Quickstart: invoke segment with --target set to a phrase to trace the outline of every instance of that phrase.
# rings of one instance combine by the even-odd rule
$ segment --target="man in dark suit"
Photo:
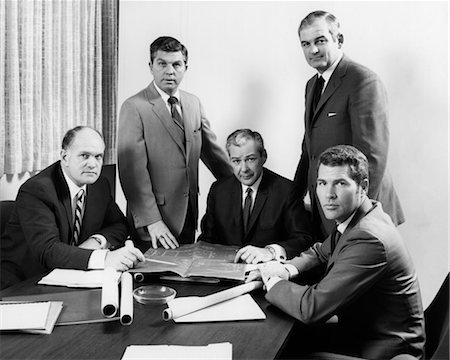
[[[369,179],[367,158],[357,149],[348,145],[339,145],[326,150],[319,158],[316,193],[325,216],[335,222],[335,230],[323,243],[317,242],[308,250],[290,261],[261,268],[260,273],[268,291],[265,297],[268,301],[305,324],[323,323],[334,315],[338,315],[338,322],[328,341],[322,336],[311,339],[307,337],[314,327],[299,326],[295,346],[298,352],[307,350],[328,351],[358,356],[367,359],[390,359],[399,354],[409,354],[418,359],[422,359],[425,336],[423,311],[417,274],[404,242],[390,218],[383,210],[381,203],[368,199]],[[303,285],[296,283],[298,276],[318,267],[323,268],[322,279],[315,284]],[[256,272],[249,276],[249,280],[259,277]],[[300,335],[304,347],[297,344]]]
[[[127,202],[127,212],[134,238],[144,241],[139,246],[145,250],[151,244],[155,248],[160,244],[166,248],[175,248],[181,243],[194,243],[198,214],[198,166],[200,157],[217,179],[232,174],[224,149],[218,146],[199,99],[194,95],[178,89],[187,69],[188,53],[184,45],[174,38],[161,36],[150,45],[150,70],[153,76],[153,82],[146,88],[125,101],[120,112],[118,144],[118,156],[119,174],[122,186]]]
[[[94,129],[84,126],[79,126],[66,132],[62,143],[61,160],[51,165],[25,182],[20,188],[16,200],[14,209],[8,222],[1,243],[1,272],[2,288],[38,274],[42,274],[54,268],[91,269],[99,269],[110,267],[121,271],[125,271],[144,259],[143,255],[138,249],[123,246],[128,233],[128,228],[126,219],[112,198],[108,181],[100,176],[105,145],[102,136]]]
[[[198,240],[227,245],[237,245],[243,247],[236,253],[236,261],[242,260],[248,263],[266,262],[275,259],[284,259],[293,257],[309,247],[312,241],[309,216],[304,208],[303,201],[291,197],[292,185],[291,181],[263,167],[267,158],[267,154],[261,135],[248,129],[240,129],[232,133],[227,140],[226,147],[233,170],[235,176],[216,181],[212,186],[208,196],[207,209],[201,225],[202,233]]]
[[[298,32],[302,48],[308,64],[317,70],[317,74],[310,79],[306,85],[305,108],[305,131],[302,146],[302,153],[294,179],[295,195],[303,197],[309,192],[313,216],[314,231],[317,239],[323,240],[330,232],[334,224],[327,220],[318,204],[315,194],[316,176],[316,165],[319,155],[328,147],[340,144],[347,144],[355,146],[366,155],[369,161],[371,182],[368,194],[370,198],[381,202],[385,211],[389,214],[396,226],[404,222],[404,215],[391,178],[386,166],[389,146],[388,105],[385,88],[377,75],[367,68],[349,59],[342,51],[343,38],[338,21],[334,15],[323,11],[314,11],[301,21]]]

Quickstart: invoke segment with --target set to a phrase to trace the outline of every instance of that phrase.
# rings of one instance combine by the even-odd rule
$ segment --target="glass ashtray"
[[[147,285],[136,288],[133,292],[133,296],[136,301],[142,304],[164,304],[171,300],[175,298],[177,292],[172,288],[166,286],[160,285]]]

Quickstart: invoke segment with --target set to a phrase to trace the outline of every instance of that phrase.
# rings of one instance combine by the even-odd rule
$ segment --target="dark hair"
[[[155,57],[158,50],[166,52],[176,52],[180,51],[184,57],[185,66],[188,62],[188,52],[185,46],[176,39],[172,37],[167,36],[163,36],[156,39],[150,46],[150,62],[153,63]]]
[[[77,126],[67,131],[64,136],[62,142],[62,148],[63,150],[67,150],[72,144],[75,139],[77,133],[84,129],[90,129],[98,133],[99,135],[102,139],[103,141],[103,137],[101,133],[95,129],[89,126]]]
[[[320,10],[318,10],[310,13],[301,21],[298,30],[298,34],[300,37],[300,31],[304,28],[313,24],[317,20],[323,18],[326,20],[329,25],[329,31],[335,41],[339,36],[343,36],[340,32],[340,24],[338,19],[332,14],[328,12]]]
[[[369,168],[368,161],[365,155],[355,147],[348,145],[338,145],[329,148],[322,152],[319,158],[317,170],[321,164],[328,166],[338,166],[349,165],[349,177],[361,186],[364,180],[369,180]]]
[[[240,146],[244,144],[248,140],[254,140],[257,145],[257,149],[261,156],[264,156],[266,151],[264,147],[264,143],[261,135],[257,132],[255,132],[249,129],[238,129],[229,135],[226,142],[226,149],[229,155],[229,149],[231,145],[236,146]]]

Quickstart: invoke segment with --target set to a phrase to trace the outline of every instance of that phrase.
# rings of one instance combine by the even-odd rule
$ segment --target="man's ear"
[[[60,160],[63,165],[65,165],[67,162],[67,157],[68,155],[66,150],[62,149],[60,152]]]
[[[338,44],[339,48],[341,48],[343,43],[344,43],[344,38],[343,34],[338,34],[337,36]]]
[[[263,161],[262,164],[266,164],[265,163],[267,159],[267,151],[264,149],[263,148],[262,157]]]
[[[363,194],[368,195],[369,185],[369,181],[368,179],[364,179],[361,184],[362,190],[363,190]]]

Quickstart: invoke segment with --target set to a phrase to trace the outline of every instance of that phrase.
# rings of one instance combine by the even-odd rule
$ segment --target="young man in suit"
[[[314,331],[314,327],[299,326],[299,333],[305,346],[292,345],[300,352],[308,350],[328,351],[357,356],[367,359],[390,359],[399,354],[409,354],[418,359],[422,359],[425,335],[422,302],[416,271],[406,247],[390,217],[384,212],[381,203],[368,199],[369,179],[368,160],[360,151],[350,145],[338,145],[323,152],[319,158],[316,193],[325,216],[335,223],[335,231],[322,243],[318,242],[299,256],[285,263],[262,267],[260,273],[267,290],[266,299],[273,304],[305,324],[322,324],[334,315],[338,315],[338,323],[328,340],[320,335],[310,339],[307,334]],[[297,282],[298,276],[319,267],[323,269],[321,280],[312,285],[301,285]],[[258,278],[258,273],[254,272],[248,280]]]
[[[187,69],[188,53],[184,45],[174,38],[161,36],[150,45],[150,70],[153,76],[153,81],[149,86],[124,102],[120,112],[118,144],[118,156],[119,174],[122,186],[127,202],[127,211],[134,238],[141,240],[140,246],[145,249],[150,242],[154,249],[160,244],[166,248],[175,248],[181,243],[194,243],[198,214],[198,166],[200,157],[217,179],[232,174],[224,150],[217,145],[216,138],[204,113],[201,103],[195,95],[178,89]]]
[[[235,261],[243,261],[249,263],[265,262],[270,260],[291,258],[309,247],[312,243],[309,215],[304,208],[303,201],[291,197],[292,185],[291,181],[263,167],[267,158],[267,153],[261,135],[248,129],[240,129],[229,135],[226,145],[234,176],[216,181],[212,186],[208,196],[206,213],[202,221],[201,227],[202,232],[198,240],[227,245],[237,245],[243,247],[237,252]]]
[[[112,198],[108,181],[100,176],[105,146],[102,136],[94,129],[84,126],[77,126],[66,133],[62,142],[61,159],[28,180],[20,187],[16,200],[14,209],[8,222],[1,243],[2,288],[35,275],[42,274],[54,268],[91,269],[102,269],[108,266],[123,272],[144,260],[143,254],[136,248],[122,247],[129,232],[126,219]]]
[[[305,101],[305,132],[302,145],[302,152],[294,180],[295,195],[303,197],[309,192],[313,217],[314,232],[318,240],[323,240],[331,231],[333,223],[327,220],[322,211],[315,196],[316,176],[316,163],[319,156],[328,147],[340,144],[348,144],[356,147],[366,155],[369,161],[371,183],[367,193],[371,199],[379,200],[396,225],[404,223],[404,215],[391,178],[386,166],[389,146],[388,111],[388,103],[385,88],[377,75],[367,68],[349,59],[343,52],[342,48],[344,39],[340,29],[340,24],[335,16],[325,11],[313,11],[301,21],[298,32],[303,52],[308,64],[318,72],[307,82]]]

